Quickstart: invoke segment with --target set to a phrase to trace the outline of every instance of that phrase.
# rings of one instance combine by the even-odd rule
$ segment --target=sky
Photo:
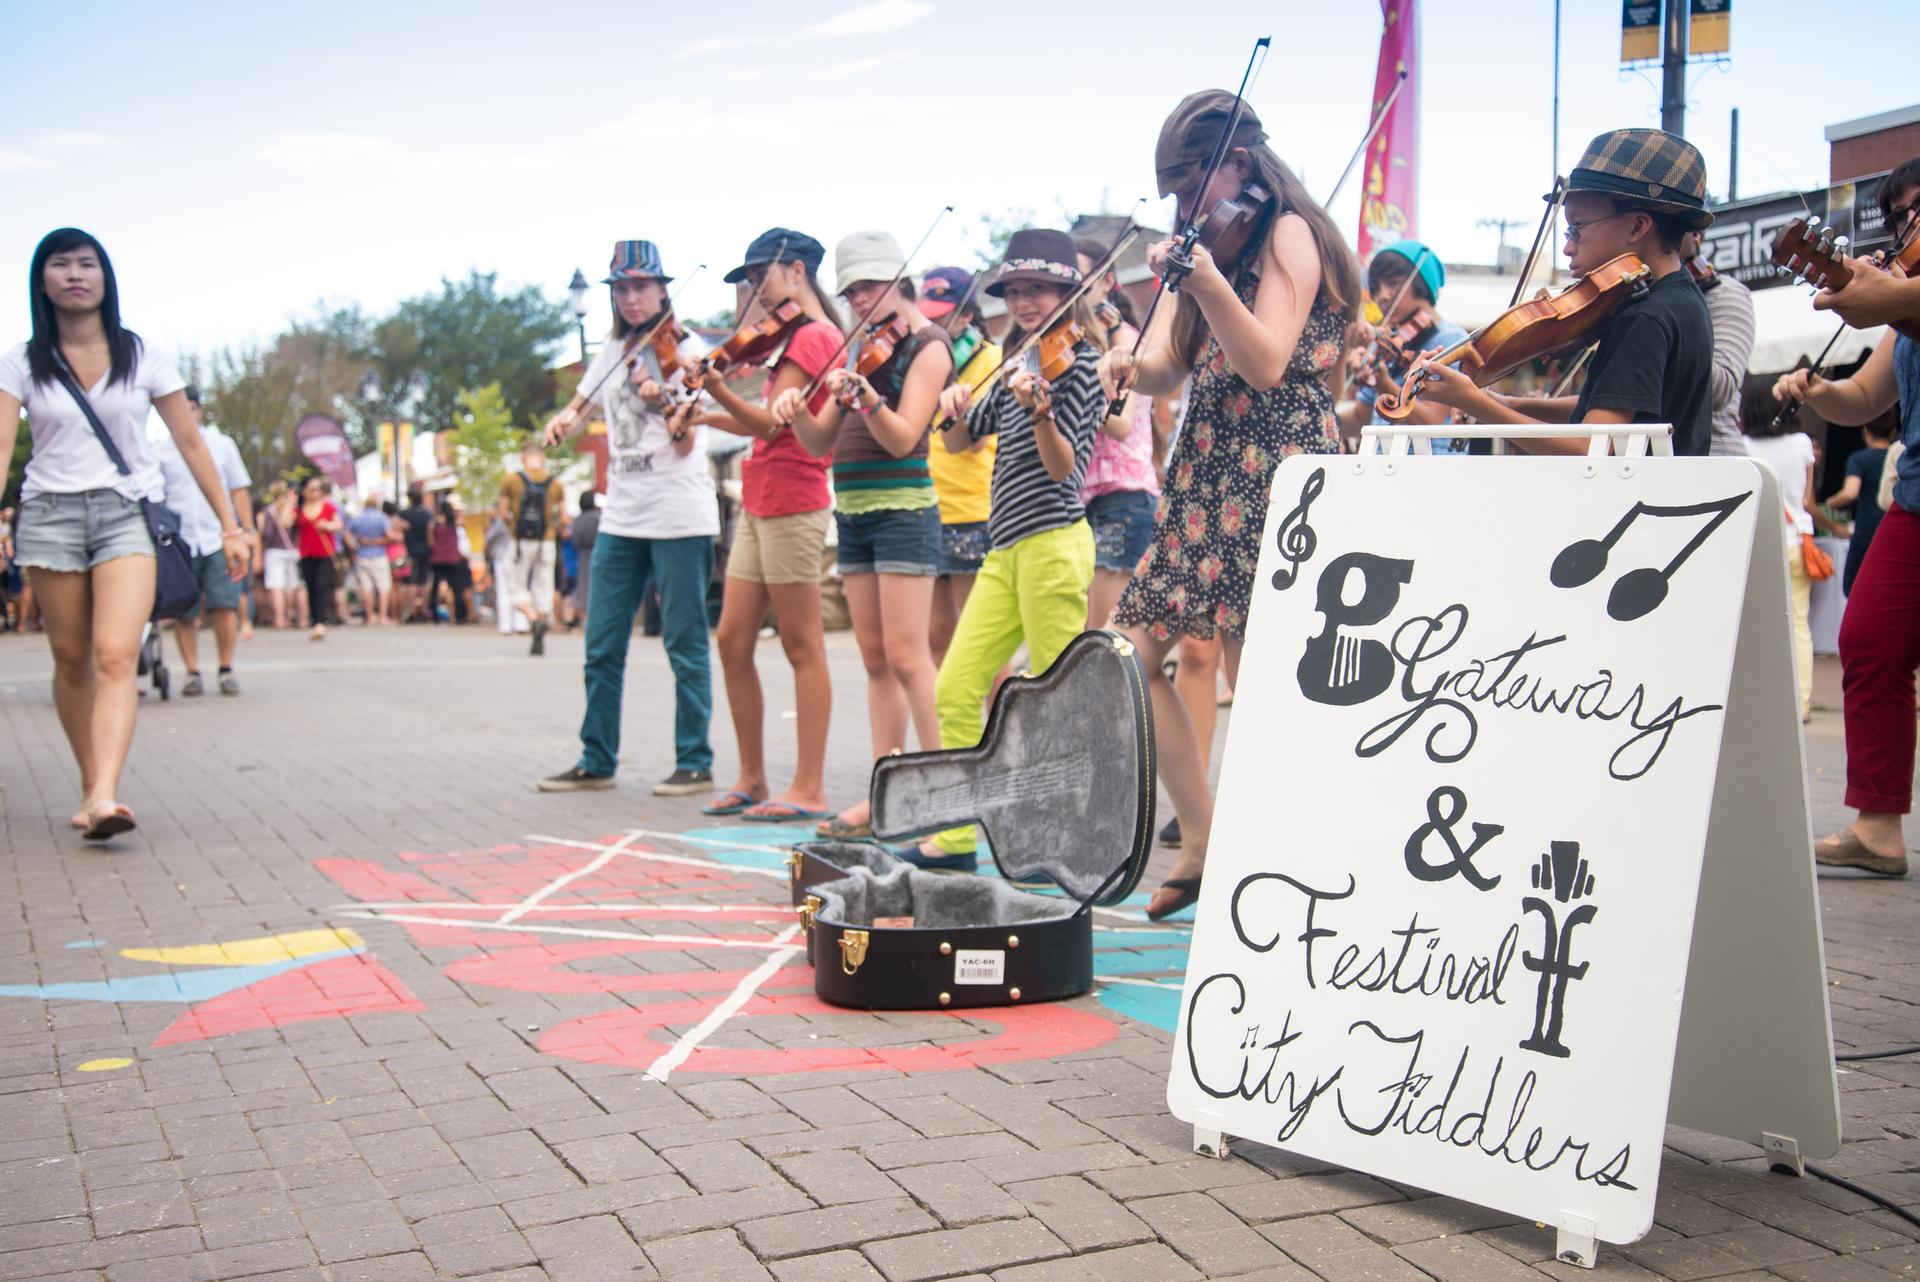
[[[98,235],[115,260],[128,324],[186,353],[260,341],[318,304],[357,303],[374,313],[476,268],[561,298],[576,266],[596,283],[589,333],[606,328],[605,265],[617,238],[652,238],[686,284],[679,314],[704,317],[732,302],[720,278],[760,230],[784,224],[832,244],[853,229],[884,227],[910,248],[945,204],[954,205],[913,267],[972,261],[988,219],[1030,210],[1037,226],[1155,196],[1151,152],[1162,118],[1188,91],[1236,84],[1256,36],[1272,34],[1272,52],[1249,96],[1280,154],[1324,197],[1365,131],[1380,29],[1378,0],[1206,0],[1202,4],[888,0],[850,4],[497,3],[118,3],[0,0],[10,64],[0,88],[0,261],[24,266],[47,229],[76,224]],[[1519,220],[1510,238],[1530,240],[1552,172],[1552,0],[1419,0],[1421,144],[1416,232],[1450,262],[1492,262],[1498,236],[1479,219]],[[1705,153],[1713,193],[1726,191],[1729,109],[1741,108],[1740,193],[1820,186],[1828,174],[1824,125],[1907,105],[1915,96],[1902,42],[1845,36],[1900,27],[1896,0],[1857,0],[1822,11],[1831,57],[1808,46],[1805,0],[1739,0],[1729,63],[1691,69],[1687,132]],[[1564,0],[1561,62],[1560,170],[1601,130],[1658,124],[1658,81],[1619,68],[1619,0]],[[0,342],[26,337],[26,299],[0,300]],[[1331,209],[1351,238],[1358,213],[1354,180]],[[1151,200],[1148,219],[1166,226],[1169,202]]]

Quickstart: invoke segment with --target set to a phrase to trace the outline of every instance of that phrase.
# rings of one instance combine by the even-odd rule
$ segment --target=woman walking
[[[11,556],[26,570],[40,608],[54,661],[53,698],[80,774],[84,802],[70,822],[89,840],[103,840],[135,828],[134,812],[118,800],[120,777],[131,745],[137,712],[136,670],[141,634],[154,606],[157,560],[142,504],[164,495],[161,471],[146,441],[146,416],[157,410],[218,520],[230,575],[245,573],[246,543],[207,445],[189,410],[182,380],[171,359],[122,325],[116,278],[104,248],[88,233],[67,227],[48,234],[35,250],[30,269],[31,338],[0,356],[0,487],[4,485],[23,408],[30,417],[33,445],[24,467],[17,547],[0,546],[0,560]]]
[[[307,609],[312,625],[308,638],[316,642],[325,639],[327,622],[339,622],[334,612],[336,580],[333,558],[336,547],[336,534],[343,527],[337,509],[326,497],[327,485],[321,477],[313,476],[303,481],[294,515],[294,535],[299,558],[299,572],[306,589]]]
[[[257,522],[262,549],[263,584],[271,611],[274,629],[284,629],[304,623],[300,606],[300,574],[299,555],[293,537],[296,497],[285,481],[274,481],[268,491],[268,500],[258,511]]]

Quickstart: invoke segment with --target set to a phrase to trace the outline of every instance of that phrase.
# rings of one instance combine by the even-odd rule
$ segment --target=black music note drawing
[[[1750,495],[1743,493],[1726,498],[1688,505],[1662,506],[1636,502],[1603,539],[1580,540],[1566,546],[1555,558],[1550,569],[1550,580],[1556,588],[1577,588],[1594,580],[1606,567],[1611,549],[1632,523],[1642,515],[1665,518],[1712,516],[1663,568],[1643,567],[1627,571],[1615,582],[1608,597],[1607,613],[1617,621],[1633,621],[1648,615],[1667,598],[1671,576]]]
[[[1310,505],[1323,491],[1326,472],[1324,468],[1316,468],[1309,476],[1302,489],[1299,503],[1284,518],[1277,537],[1278,549],[1289,565],[1274,572],[1271,583],[1276,590],[1285,590],[1297,582],[1300,566],[1312,556],[1317,545],[1317,535],[1307,521]]]

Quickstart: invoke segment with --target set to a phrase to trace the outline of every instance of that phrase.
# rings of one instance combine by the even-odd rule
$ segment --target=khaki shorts
[[[780,517],[760,518],[744,512],[740,514],[727,564],[727,575],[747,582],[776,585],[818,582],[822,578],[823,552],[826,536],[833,518],[830,508]]]
[[[383,549],[378,557],[355,557],[352,569],[353,580],[359,585],[362,592],[389,592],[392,588],[392,575],[391,564]]]

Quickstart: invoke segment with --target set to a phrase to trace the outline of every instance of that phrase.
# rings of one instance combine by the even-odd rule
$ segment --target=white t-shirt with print
[[[694,447],[684,456],[675,451],[663,416],[639,399],[633,379],[651,376],[655,368],[651,351],[642,346],[634,375],[619,367],[622,341],[610,337],[602,346],[580,382],[585,393],[605,379],[594,399],[603,407],[609,456],[608,491],[601,509],[600,533],[639,538],[676,538],[719,535],[717,498],[707,459],[708,428],[695,427]],[[699,339],[690,336],[679,348],[683,360],[696,360],[706,351]]]
[[[163,431],[153,445],[165,482],[165,502],[180,515],[183,538],[195,556],[205,556],[221,549],[221,524],[212,506],[204,495],[170,433]],[[236,443],[216,427],[203,423],[201,431],[214,462],[223,490],[250,489],[252,480]]]
[[[1783,504],[1783,522],[1790,510],[1797,532],[1810,535],[1816,531],[1812,516],[1805,510],[1804,499],[1810,471],[1816,461],[1812,438],[1800,431],[1774,436],[1747,436],[1745,440],[1749,455],[1764,462],[1772,468],[1779,482]]]
[[[122,476],[92,430],[81,408],[57,378],[35,384],[29,370],[26,345],[22,343],[0,355],[0,390],[20,400],[29,417],[33,446],[22,476],[22,500],[40,493],[70,494],[110,488],[131,499],[160,499],[165,491],[162,473],[145,431],[151,402],[186,386],[170,354],[150,344],[137,343],[137,367],[132,377],[111,384],[111,370],[94,387],[86,389],[88,400],[127,463],[131,475]]]

